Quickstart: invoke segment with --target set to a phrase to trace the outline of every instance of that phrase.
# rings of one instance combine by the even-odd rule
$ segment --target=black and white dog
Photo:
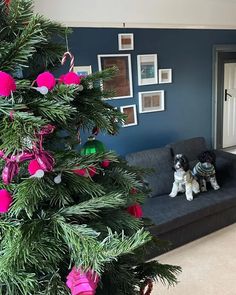
[[[182,154],[177,154],[174,159],[174,171],[175,169],[174,177],[174,181],[171,193],[169,195],[170,197],[174,197],[180,192],[185,192],[186,197],[188,201],[192,201],[193,199],[193,193],[197,194],[198,193],[200,192],[199,188],[199,184],[193,176],[191,171],[190,171],[188,158]]]
[[[208,150],[201,153],[198,158],[199,162],[197,163],[193,169],[193,173],[195,177],[196,177],[200,184],[200,188],[202,192],[207,190],[206,183],[209,182],[214,190],[218,190],[220,187],[216,179],[215,165],[216,157],[214,152]]]

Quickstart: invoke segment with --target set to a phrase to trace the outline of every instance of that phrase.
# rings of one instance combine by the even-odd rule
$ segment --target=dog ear
[[[190,169],[189,164],[188,158],[187,157],[183,155],[182,157],[183,161],[183,168],[186,173],[189,169]]]
[[[198,155],[198,160],[202,163],[204,163],[206,160],[206,151],[202,152]]]
[[[209,152],[210,156],[212,160],[212,163],[215,167],[216,163],[216,156],[213,150],[212,150],[210,151]]]

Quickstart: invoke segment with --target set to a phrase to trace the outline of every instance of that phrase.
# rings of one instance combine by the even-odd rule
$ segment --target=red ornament
[[[29,163],[28,167],[28,171],[30,175],[34,175],[38,170],[42,170],[42,169],[37,161],[38,160],[31,160]]]
[[[11,0],[4,0],[5,3],[8,7],[10,4]]]
[[[101,166],[104,168],[106,168],[110,166],[110,161],[106,159],[107,160],[102,161]]]
[[[49,72],[45,72],[40,74],[39,74],[36,80],[38,87],[40,87],[44,86],[48,88],[48,90],[52,90],[55,87],[56,83],[55,77]]]
[[[13,200],[12,196],[11,195],[7,190],[3,189],[1,189],[0,192],[0,213],[7,213]]]
[[[16,85],[15,81],[12,76],[7,73],[0,71],[0,96],[9,96],[11,93],[12,92],[16,90]]]
[[[87,172],[87,170],[85,169],[75,169],[77,170],[72,170],[73,172],[74,173],[80,176],[86,176]]]
[[[60,77],[60,78],[63,82],[64,84],[69,85],[79,85],[81,81],[80,75],[79,77],[76,73],[72,72],[68,72],[68,73]]]
[[[132,188],[130,191],[130,194],[134,194],[132,195],[137,194],[138,190],[136,188]]]
[[[91,166],[88,168],[89,175],[92,177],[94,177],[96,173],[97,169],[95,167]]]
[[[137,218],[141,218],[143,216],[142,209],[141,205],[137,203],[137,204],[132,205],[127,208],[128,213],[129,213],[135,217]]]

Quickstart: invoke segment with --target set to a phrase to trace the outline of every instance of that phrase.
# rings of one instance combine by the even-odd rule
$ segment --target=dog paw
[[[192,195],[190,196],[186,196],[186,198],[188,201],[192,201],[193,200],[193,196]]]
[[[170,193],[169,196],[173,198],[176,197],[176,194],[172,193]]]
[[[221,188],[219,187],[221,186],[217,185],[212,188],[215,190],[219,190]]]

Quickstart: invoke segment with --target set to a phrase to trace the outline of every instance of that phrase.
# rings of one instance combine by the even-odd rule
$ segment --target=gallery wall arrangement
[[[101,71],[114,66],[118,68],[118,74],[112,79],[100,86],[105,90],[115,90],[115,95],[110,99],[120,99],[133,98],[133,86],[131,57],[132,53],[128,53],[116,54],[111,53],[107,54],[97,54],[99,72]],[[138,86],[142,86],[168,83],[172,83],[172,69],[158,69],[158,53],[153,54],[147,54],[137,55],[137,66]],[[165,110],[165,90],[156,90],[154,91],[140,91],[138,94],[138,112],[141,113],[159,112]],[[120,102],[120,111],[126,115],[126,119],[122,126],[125,127],[129,127],[138,125],[137,107],[136,104],[128,105],[123,105]],[[134,33],[118,33],[118,42],[117,46],[119,51],[133,51],[135,46],[134,41]],[[74,71],[81,76],[92,74],[92,69],[91,64],[87,66],[78,66],[74,67]]]

